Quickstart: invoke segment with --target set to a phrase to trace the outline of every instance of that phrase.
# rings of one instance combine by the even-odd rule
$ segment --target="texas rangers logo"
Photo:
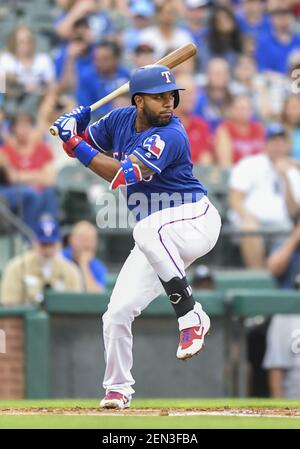
[[[162,73],[161,71],[161,75],[165,78],[166,83],[170,83],[172,82],[170,78],[171,73],[169,72],[171,71],[163,71]]]
[[[158,158],[160,157],[165,147],[165,141],[162,140],[158,134],[153,134],[152,136],[147,138],[144,142],[143,145],[147,150],[148,151]]]

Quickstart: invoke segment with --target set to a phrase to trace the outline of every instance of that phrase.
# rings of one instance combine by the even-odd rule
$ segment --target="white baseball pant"
[[[167,282],[176,276],[181,278],[185,276],[185,268],[198,258],[209,252],[216,244],[221,229],[221,220],[218,212],[205,195],[200,201],[158,211],[138,223],[133,230],[135,245],[121,269],[111,296],[107,311],[103,316],[103,330],[105,350],[106,368],[103,385],[107,392],[112,390],[120,392],[129,398],[134,391],[132,387],[134,381],[131,372],[133,361],[132,351],[133,339],[131,328],[133,320],[156,298],[165,291],[158,277]]]

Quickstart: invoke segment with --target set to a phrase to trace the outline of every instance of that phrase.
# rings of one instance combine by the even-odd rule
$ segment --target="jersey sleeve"
[[[115,121],[116,111],[111,111],[106,115],[96,122],[88,127],[86,131],[89,141],[93,147],[101,152],[105,153],[113,149],[113,131],[115,127]]]
[[[146,137],[142,143],[133,151],[133,154],[142,162],[156,173],[159,174],[167,167],[171,165],[174,161],[180,158],[187,144],[183,135],[179,132],[173,129],[161,129],[157,128],[150,136]]]

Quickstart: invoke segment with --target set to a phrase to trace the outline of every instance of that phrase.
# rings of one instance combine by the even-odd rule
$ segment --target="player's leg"
[[[122,396],[130,400],[123,406],[129,406],[131,396],[134,392],[132,386],[134,382],[131,372],[133,362],[132,351],[133,338],[131,328],[133,321],[150,302],[163,292],[163,288],[155,272],[142,252],[135,246],[128,257],[120,272],[113,291],[107,311],[103,316],[103,332],[105,349],[106,369],[103,384],[106,391],[106,398],[101,402],[101,406],[110,407],[122,405]]]
[[[181,336],[184,341],[181,345],[183,351],[178,347],[177,358],[187,358],[197,352],[202,348],[204,336],[209,331],[210,321],[199,303],[195,303],[190,286],[185,276],[185,267],[191,264],[196,259],[208,253],[216,243],[220,230],[221,222],[217,209],[204,197],[200,202],[183,205],[172,209],[167,209],[152,215],[157,215],[159,220],[155,220],[156,217],[151,216],[139,223],[134,230],[134,237],[137,244],[144,253],[155,271],[158,275],[177,315]],[[196,332],[200,331],[199,337],[192,344],[192,331],[185,330],[197,327]]]
[[[138,246],[145,255],[162,282],[166,292],[170,298],[178,318],[193,308],[194,301],[190,300],[190,289],[185,276],[185,265],[209,252],[216,243],[220,230],[221,222],[218,212],[205,196],[201,201],[163,210],[155,213],[138,223],[132,233]],[[178,301],[179,296],[183,297]]]
[[[177,246],[179,254],[187,267],[198,258],[203,256],[209,252],[215,245],[219,235],[221,225],[221,221],[218,212],[210,202],[209,208],[205,209],[205,213],[197,216],[194,220],[190,220],[174,223],[169,232],[170,238],[177,242]],[[180,340],[177,352],[177,358],[184,360],[191,357],[199,352],[202,348],[204,344],[204,339],[210,328],[210,319],[203,309],[199,302],[195,302],[194,309],[178,319],[180,332]],[[197,211],[193,206],[184,206],[186,216],[190,217],[196,215]]]

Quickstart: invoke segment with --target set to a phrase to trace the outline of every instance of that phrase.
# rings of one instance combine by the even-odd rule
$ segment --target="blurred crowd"
[[[14,29],[0,45],[0,70],[5,79],[5,93],[1,94],[0,113],[0,197],[32,228],[42,214],[48,213],[59,220],[60,212],[54,186],[59,172],[68,164],[75,163],[62,152],[58,140],[49,135],[48,128],[55,118],[77,105],[90,105],[127,81],[135,67],[153,63],[176,48],[189,42],[194,42],[199,50],[197,56],[173,69],[179,84],[187,89],[181,93],[181,102],[176,111],[187,131],[191,144],[191,157],[195,166],[213,166],[228,174],[228,214],[224,217],[236,232],[248,236],[239,240],[244,264],[249,267],[258,268],[265,265],[269,247],[258,234],[266,229],[283,232],[291,230],[294,216],[298,213],[300,202],[300,95],[300,4],[295,0],[140,0],[42,0],[44,5],[49,7],[49,18],[52,22],[53,32],[46,34],[47,50],[40,50],[40,37],[32,21],[23,23],[21,13]],[[112,108],[130,104],[130,98],[124,95],[94,112],[93,120],[103,116]],[[19,1],[5,0],[5,4],[14,9]]]
[[[63,240],[58,222],[49,215],[43,215],[35,225],[35,238],[31,248],[11,259],[3,271],[0,293],[0,303],[5,306],[16,306],[26,304],[32,304],[38,307],[43,307],[46,291],[50,290],[60,292],[79,292],[100,293],[105,290],[107,278],[107,269],[101,260],[97,259],[97,248],[99,244],[96,227],[87,221],[83,220],[75,224],[72,228],[66,246],[62,247]]]

